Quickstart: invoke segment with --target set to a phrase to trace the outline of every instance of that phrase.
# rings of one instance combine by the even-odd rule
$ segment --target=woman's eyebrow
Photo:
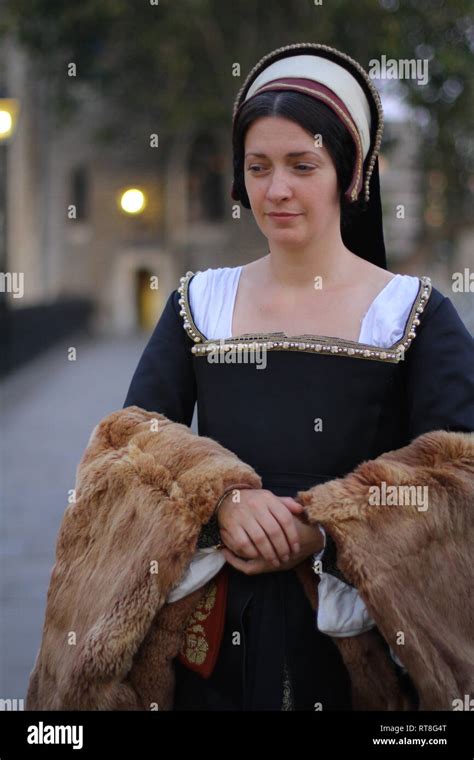
[[[304,151],[287,153],[285,157],[299,157],[308,154],[314,155],[318,157],[319,153],[318,155],[315,151],[306,150]],[[252,155],[257,157],[266,158],[266,154],[262,153],[253,152],[249,152],[245,154],[245,158]]]

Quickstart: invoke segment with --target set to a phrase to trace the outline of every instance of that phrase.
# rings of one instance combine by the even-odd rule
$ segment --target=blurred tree
[[[411,78],[400,82],[406,101],[413,105],[424,130],[421,158],[423,169],[441,173],[446,179],[444,227],[448,235],[469,219],[474,188],[473,85],[474,16],[471,0],[360,0],[352,5],[345,0],[281,0],[277,3],[249,0],[226,3],[215,0],[88,0],[7,0],[0,30],[12,32],[29,51],[50,84],[61,118],[72,118],[77,93],[83,94],[79,83],[85,83],[113,105],[111,122],[97,137],[127,141],[159,130],[160,137],[210,125],[230,128],[232,103],[247,73],[259,58],[276,47],[298,41],[319,42],[337,47],[355,58],[368,70],[370,61],[385,55],[388,59],[428,59],[430,80],[424,87]],[[77,66],[77,78],[68,77],[67,68],[71,62]],[[241,78],[233,76],[234,63],[240,64]]]

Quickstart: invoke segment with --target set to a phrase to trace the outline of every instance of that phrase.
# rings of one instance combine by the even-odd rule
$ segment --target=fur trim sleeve
[[[183,424],[172,422],[163,415],[132,406],[109,415],[96,426],[77,469],[76,478],[76,501],[66,509],[57,539],[55,564],[51,575],[41,645],[29,683],[26,710],[111,709],[140,709],[138,697],[126,679],[134,658],[154,619],[165,603],[168,593],[181,578],[193,555],[201,525],[209,519],[221,494],[236,483],[260,489],[261,480],[251,467],[212,439],[195,435]],[[179,609],[187,610],[188,601],[181,600]]]
[[[453,710],[453,701],[474,692],[474,615],[471,591],[474,581],[472,550],[474,539],[474,434],[440,430],[421,435],[405,447],[385,453],[374,460],[364,462],[346,476],[298,493],[298,500],[304,505],[310,522],[320,522],[332,536],[337,546],[338,562],[343,573],[355,585],[384,638],[408,671],[420,697],[420,710]]]

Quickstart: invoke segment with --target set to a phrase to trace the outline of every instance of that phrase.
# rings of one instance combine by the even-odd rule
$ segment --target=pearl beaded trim
[[[351,357],[395,363],[404,359],[404,354],[416,336],[416,329],[420,323],[420,316],[424,309],[431,294],[432,286],[430,278],[426,276],[421,277],[419,290],[411,309],[402,338],[389,348],[383,348],[355,341],[326,336],[307,334],[289,337],[282,332],[258,333],[249,333],[236,337],[229,337],[222,342],[220,339],[208,339],[195,325],[191,312],[189,301],[189,283],[195,272],[189,271],[180,278],[179,294],[180,314],[183,318],[183,327],[195,344],[190,350],[197,356],[204,355],[217,350],[229,350],[234,347],[239,350],[260,348],[264,347],[269,350],[294,350],[313,353],[334,354]]]

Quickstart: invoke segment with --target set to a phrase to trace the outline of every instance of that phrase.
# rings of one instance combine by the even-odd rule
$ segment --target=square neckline
[[[281,336],[285,340],[294,340],[304,336],[313,338],[318,340],[333,341],[340,341],[363,346],[368,345],[359,340],[363,330],[365,321],[373,310],[378,300],[382,296],[393,281],[403,276],[399,274],[394,274],[393,276],[376,295],[370,304],[360,322],[358,340],[354,340],[342,337],[330,335],[321,335],[310,333],[289,335],[282,331],[263,332],[258,334],[264,336],[276,335]],[[230,335],[226,337],[226,340],[240,340],[247,336],[253,336],[257,334],[256,332],[243,333],[239,335],[234,335],[232,328],[234,317],[237,293],[244,264],[237,267],[239,271],[234,286],[228,326]],[[210,340],[207,336],[205,340]],[[405,328],[404,333],[406,330],[406,323]]]
[[[254,348],[261,344],[269,349],[297,351],[329,355],[334,354],[356,358],[395,363],[403,359],[406,351],[416,337],[421,315],[429,301],[433,290],[431,280],[428,276],[416,277],[418,284],[418,291],[406,320],[403,335],[389,346],[382,348],[378,345],[349,340],[340,339],[334,336],[321,336],[310,334],[287,337],[282,332],[268,333],[247,333],[236,337],[222,338],[218,340],[220,348],[226,351],[233,348]],[[177,289],[179,313],[183,320],[183,327],[194,345],[191,348],[192,353],[201,356],[216,350],[216,339],[209,339],[195,324],[189,298],[189,288],[191,280],[203,270],[195,272],[189,270],[180,279],[180,284]]]

